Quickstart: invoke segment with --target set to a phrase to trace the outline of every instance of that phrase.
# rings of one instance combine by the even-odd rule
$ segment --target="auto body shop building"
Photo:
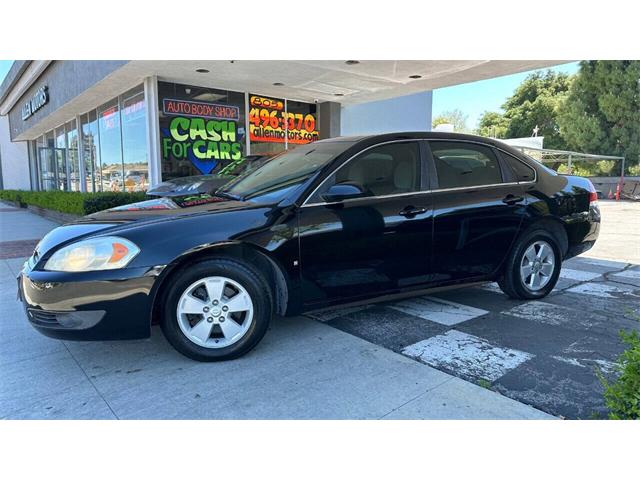
[[[228,162],[250,154],[275,153],[322,138],[348,135],[431,130],[432,89],[558,64],[552,61],[194,61],[34,61],[15,61],[0,88],[0,189],[90,191],[139,191],[173,177],[215,172]]]

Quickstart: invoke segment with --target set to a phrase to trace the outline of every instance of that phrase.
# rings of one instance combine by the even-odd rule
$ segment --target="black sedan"
[[[62,339],[95,340],[149,337],[152,323],[158,322],[172,346],[193,359],[205,361],[229,359],[245,354],[261,340],[274,314],[287,315],[389,295],[496,280],[509,297],[535,300],[548,294],[556,285],[562,261],[590,249],[598,237],[600,218],[595,190],[588,179],[560,175],[499,141],[473,136],[432,132],[392,134],[324,140],[292,149],[226,185],[214,194],[155,199],[90,215],[76,222],[55,229],[42,239],[19,276],[19,292],[31,324],[43,334]]]

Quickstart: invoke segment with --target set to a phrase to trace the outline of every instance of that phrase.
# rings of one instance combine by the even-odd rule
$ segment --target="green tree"
[[[627,159],[628,172],[636,169],[640,155],[640,61],[583,61],[568,94],[559,119],[560,131],[569,148],[577,151],[607,155],[623,156]]]
[[[502,106],[507,124],[505,134],[506,138],[528,137],[533,135],[534,128],[538,127],[538,136],[544,136],[544,148],[561,149],[566,148],[566,143],[560,133],[558,117],[567,95],[571,84],[571,77],[564,73],[557,73],[549,71],[532,73],[524,80]]]
[[[432,122],[432,127],[434,128],[439,125],[444,124],[454,124],[454,131],[460,133],[468,133],[467,122],[468,115],[465,115],[462,111],[458,109],[453,109],[455,110],[446,111],[435,117]]]
[[[509,124],[508,120],[506,119],[504,115],[498,112],[485,111],[482,114],[478,122],[478,126],[475,132],[476,134],[487,137],[500,138],[506,138],[506,134]]]

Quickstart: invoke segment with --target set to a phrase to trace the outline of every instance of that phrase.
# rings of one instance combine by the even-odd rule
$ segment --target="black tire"
[[[234,359],[244,355],[257,345],[266,333],[273,314],[273,304],[272,297],[268,284],[260,271],[251,265],[232,258],[210,258],[184,268],[170,279],[170,284],[165,294],[163,311],[160,322],[163,333],[171,345],[179,352],[191,359],[204,362],[219,361]],[[245,289],[251,298],[253,305],[253,321],[246,333],[236,343],[220,348],[209,348],[198,345],[189,339],[183,332],[178,324],[177,313],[178,301],[185,290],[200,279],[213,276],[223,276],[235,281]]]
[[[558,242],[552,234],[544,230],[536,229],[522,235],[516,242],[506,260],[502,276],[498,280],[498,284],[503,292],[511,298],[518,299],[539,299],[548,295],[554,288],[558,280],[561,268],[562,257]],[[545,241],[552,247],[555,259],[553,272],[549,281],[542,289],[534,291],[528,288],[524,283],[520,274],[520,266],[525,252],[532,244],[539,240]]]

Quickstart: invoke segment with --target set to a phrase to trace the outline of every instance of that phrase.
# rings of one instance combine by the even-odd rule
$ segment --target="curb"
[[[69,223],[81,218],[81,216],[48,209],[33,205],[28,205],[21,202],[16,202],[9,200],[3,200],[2,202],[13,206],[17,208],[25,209],[40,216],[58,223]]]

